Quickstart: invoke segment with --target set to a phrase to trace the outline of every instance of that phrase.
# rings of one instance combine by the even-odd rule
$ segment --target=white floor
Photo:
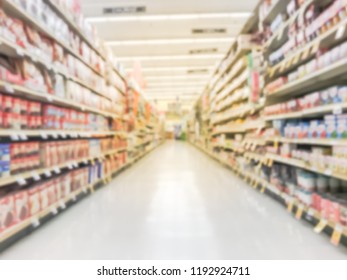
[[[177,142],[168,142],[117,177],[111,184],[92,195],[31,235],[23,239],[0,255],[1,259],[347,259],[347,249],[337,248],[330,244],[327,236],[315,234],[305,222],[299,222],[289,215],[284,208],[270,198],[252,189],[226,169],[190,145]]]

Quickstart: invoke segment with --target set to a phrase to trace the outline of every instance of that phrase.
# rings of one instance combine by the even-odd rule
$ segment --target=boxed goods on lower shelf
[[[347,185],[347,181],[321,175],[298,168],[282,164],[275,163],[271,168],[265,167],[262,168],[262,176],[280,191],[298,199],[301,203],[308,207],[311,207],[318,211],[323,217],[333,222],[346,225]]]
[[[97,163],[93,166],[77,169],[50,179],[35,183],[27,188],[8,193],[4,193],[0,194],[0,232],[5,230],[36,215],[68,197],[72,193],[90,185],[105,176],[111,175],[122,163],[118,163],[116,159],[109,159],[105,161]],[[100,170],[95,175],[95,166]]]

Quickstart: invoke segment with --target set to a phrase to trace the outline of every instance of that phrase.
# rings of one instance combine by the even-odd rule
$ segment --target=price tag
[[[296,65],[299,61],[300,57],[300,53],[298,54],[294,57],[292,61],[292,65]]]
[[[269,71],[269,77],[272,78],[274,76],[275,72],[275,68],[273,67],[271,67]]]
[[[268,161],[267,165],[268,167],[272,167],[273,165],[273,160],[270,158]]]
[[[280,39],[281,41],[284,32],[284,28],[281,28],[279,33],[277,37],[278,42]]]
[[[47,101],[52,102],[53,100],[52,96],[51,96],[47,94],[46,97]]]
[[[87,188],[85,187],[84,186],[82,190],[84,191],[82,192],[86,194],[87,192]]]
[[[40,132],[40,135],[42,139],[48,139],[48,137],[47,133],[43,132]]]
[[[64,133],[60,133],[60,136],[64,139],[68,138],[66,137],[68,136]]]
[[[59,135],[58,137],[58,133],[52,133],[53,140],[54,139],[58,139]]]
[[[24,55],[23,50],[21,48],[17,47],[16,50],[17,55],[22,56]]]
[[[343,111],[342,106],[335,106],[334,110],[333,108],[333,113],[334,115],[338,115],[342,114]]]
[[[258,174],[260,170],[262,166],[262,165],[261,161],[256,167],[255,169]]]
[[[55,167],[54,170],[54,171],[56,174],[60,174],[61,172],[60,168],[59,167]]]
[[[95,160],[93,159],[91,159],[91,164],[94,165],[95,164]]]
[[[72,163],[73,167],[77,168],[78,167],[78,163],[76,162],[74,162]]]
[[[311,50],[311,55],[315,55],[318,51],[320,46],[320,42],[316,42],[313,46]]]
[[[286,66],[285,62],[282,62],[280,66],[279,71],[282,72],[285,70]]]
[[[22,186],[26,185],[27,183],[27,182],[24,178],[20,177],[19,176],[16,180],[19,185]]]
[[[84,159],[83,162],[84,164],[88,164],[88,160],[86,159]]]
[[[5,84],[4,87],[6,92],[9,93],[14,93],[14,90],[12,86],[8,84]]]
[[[19,141],[20,140],[19,135],[15,134],[11,134],[10,137],[12,141]]]
[[[40,222],[38,217],[32,217],[31,220],[32,225],[35,229],[36,228],[40,226]]]
[[[70,170],[74,168],[73,167],[72,163],[68,163],[70,164],[67,164],[67,166]]]
[[[44,173],[46,177],[51,177],[52,174],[50,170],[46,170]]]
[[[275,139],[274,142],[274,148],[277,152],[278,151],[279,145],[279,143],[277,139]]]
[[[345,32],[346,26],[347,25],[343,25],[339,27],[337,31],[335,36],[335,40],[337,40],[341,39]]]
[[[319,233],[320,233],[324,230],[328,223],[327,220],[323,219],[321,219],[319,223],[318,223],[314,229],[314,232]]]
[[[310,207],[307,213],[308,216],[310,217],[314,217],[315,215],[315,210],[311,208]]]
[[[56,207],[54,206],[51,207],[51,212],[53,215],[57,215],[58,211]]]
[[[294,204],[294,203],[293,199],[289,199],[287,207],[287,211],[291,213],[292,213],[293,208]]]
[[[66,207],[65,201],[61,200],[60,202],[59,200],[59,206],[61,209],[65,209]]]
[[[331,243],[335,245],[336,246],[338,246],[341,240],[342,235],[343,231],[343,227],[340,225],[336,225],[333,233],[331,239]]]
[[[296,212],[296,216],[295,214],[296,219],[300,220],[302,218],[303,212],[303,206],[301,205],[299,205]]]
[[[265,193],[266,187],[263,185],[260,191],[262,194]]]
[[[303,52],[302,57],[301,55],[301,60],[303,60],[307,59],[308,55],[309,57],[310,51],[310,47],[307,47]]]
[[[26,134],[23,133],[19,135],[19,138],[24,141],[28,140],[28,138]]]
[[[76,195],[74,193],[71,197],[71,199],[74,203],[76,200]]]
[[[34,171],[30,174],[32,174],[32,176],[35,181],[39,181],[41,178],[39,174],[36,172]]]
[[[324,172],[326,175],[331,176],[332,174],[332,170],[330,169],[326,169]]]

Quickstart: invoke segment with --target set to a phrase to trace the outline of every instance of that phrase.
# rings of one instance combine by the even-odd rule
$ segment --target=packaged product
[[[25,190],[20,190],[22,191],[18,191],[13,194],[15,206],[15,217],[16,223],[18,223],[24,220],[29,217],[29,196],[27,191]]]
[[[9,194],[2,197],[0,197],[0,232],[5,230],[11,226],[15,223],[15,208],[13,195]]]

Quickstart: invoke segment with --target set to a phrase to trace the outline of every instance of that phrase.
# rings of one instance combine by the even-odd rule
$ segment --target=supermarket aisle
[[[324,236],[314,234],[311,227],[296,221],[277,203],[248,187],[229,171],[190,145],[182,143],[168,142],[116,178],[111,185],[102,189],[80,203],[35,233],[13,246],[0,257],[4,259],[124,259],[274,259],[347,259],[347,252],[341,248],[334,248]]]

